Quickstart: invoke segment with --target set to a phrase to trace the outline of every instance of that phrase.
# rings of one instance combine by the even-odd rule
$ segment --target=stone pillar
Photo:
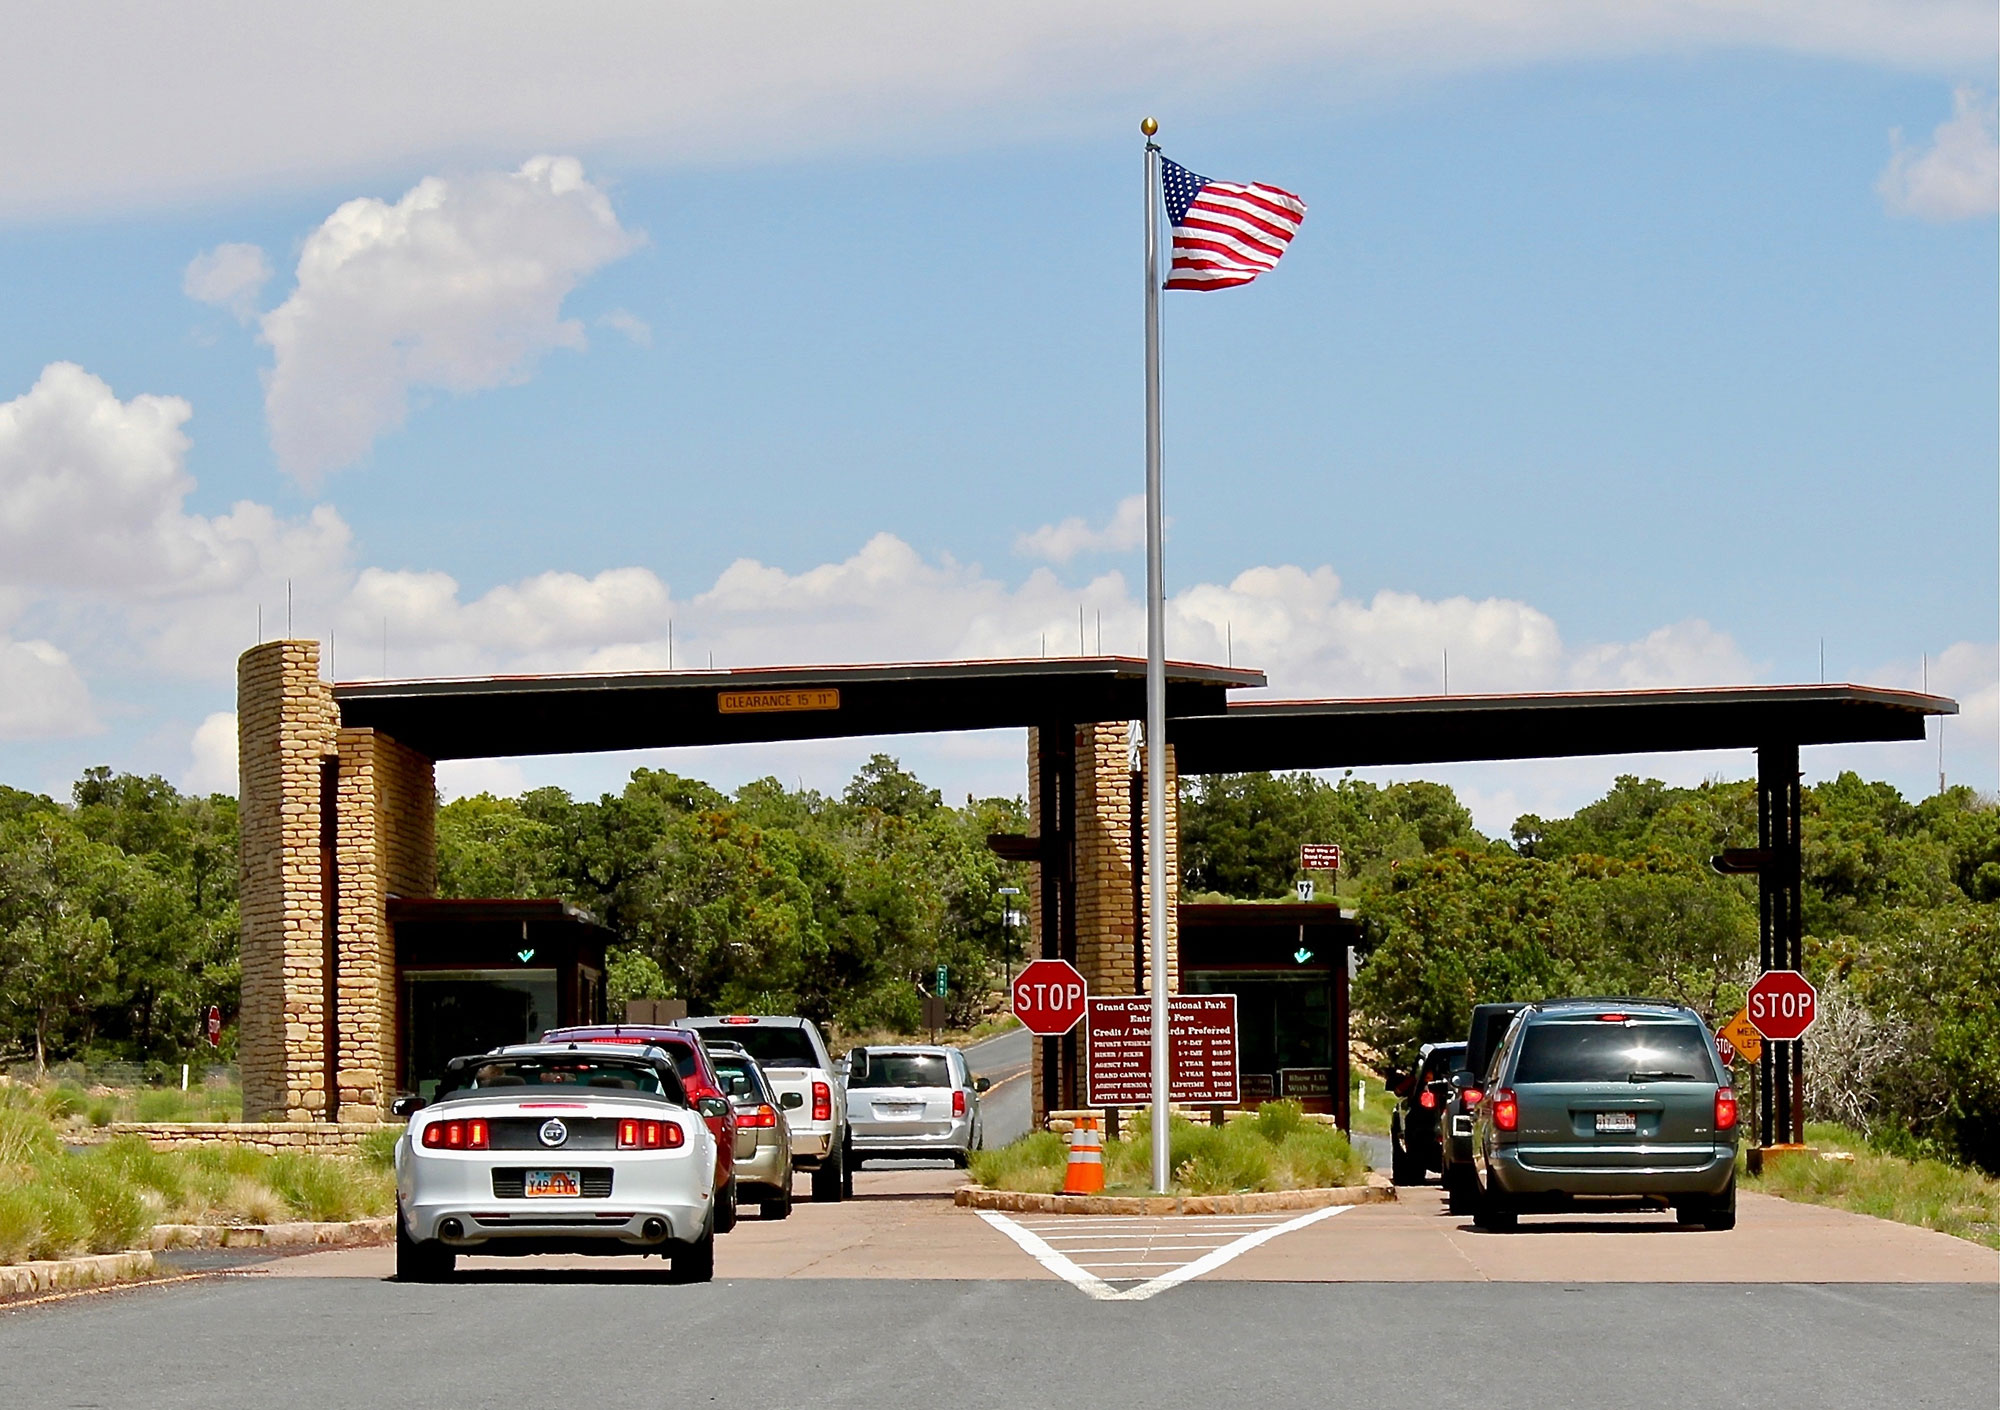
[[[321,796],[324,767],[336,752],[337,713],[329,687],[319,679],[319,646],[313,641],[273,641],[244,652],[238,663],[239,782],[239,905],[241,948],[240,1060],[247,1120],[307,1120],[332,1118],[326,1074],[328,941],[322,867]]]
[[[1124,721],[1083,725],[1075,728],[1075,805],[1069,833],[1057,841],[1068,846],[1074,875],[1075,949],[1073,960],[1094,995],[1144,993],[1152,957],[1152,943],[1134,944],[1144,931],[1146,885],[1143,875],[1143,749],[1133,750],[1130,728]],[[1178,897],[1177,776],[1171,745],[1167,756],[1168,930],[1164,952],[1171,989],[1178,988],[1176,901]],[[1030,915],[1036,955],[1059,954],[1057,937],[1045,937],[1044,866],[1037,866],[1030,887]],[[1047,836],[1041,788],[1040,731],[1030,731],[1030,811],[1037,836]],[[1043,1078],[1044,1045],[1038,1040],[1032,1046],[1030,1083],[1035,1124],[1039,1127],[1049,1110]],[[1078,1104],[1085,1100],[1080,1073],[1076,1081]]]
[[[398,1045],[395,940],[385,911],[390,896],[432,896],[436,886],[436,808],[433,760],[372,729],[343,729],[339,732],[338,833],[338,1110],[340,1121],[382,1120],[394,1092]]]

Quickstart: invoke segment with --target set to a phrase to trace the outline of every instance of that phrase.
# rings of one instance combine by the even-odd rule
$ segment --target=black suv
[[[1392,1180],[1397,1185],[1421,1184],[1427,1173],[1441,1167],[1439,1120],[1445,1099],[1451,1093],[1451,1074],[1460,1066],[1466,1043],[1429,1043],[1421,1049],[1416,1070],[1391,1074],[1390,1087],[1399,1098],[1392,1120]]]
[[[1451,1089],[1441,1110],[1441,1179],[1452,1214],[1471,1214],[1478,1186],[1472,1162],[1472,1136],[1474,1111],[1484,1096],[1487,1070],[1513,1018],[1529,1005],[1520,1002],[1478,1004],[1472,1011],[1468,1040],[1460,1069],[1451,1076]]]

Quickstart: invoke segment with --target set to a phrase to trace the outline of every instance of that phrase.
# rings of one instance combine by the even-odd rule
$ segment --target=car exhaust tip
[[[646,1220],[641,1230],[643,1237],[650,1241],[658,1242],[664,1240],[668,1236],[669,1230],[666,1220],[658,1217],[653,1217]]]
[[[439,1234],[442,1239],[449,1240],[457,1240],[463,1238],[464,1230],[461,1221],[456,1218],[448,1218],[440,1222],[439,1229]]]

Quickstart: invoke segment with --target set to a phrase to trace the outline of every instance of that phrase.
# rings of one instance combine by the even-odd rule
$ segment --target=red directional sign
[[[1751,987],[1746,998],[1746,1009],[1750,1022],[1767,1040],[1781,1041],[1796,1040],[1812,1026],[1817,1014],[1817,992],[1801,973],[1790,970],[1771,970],[1762,974]]]
[[[1027,965],[1012,983],[1012,1011],[1031,1032],[1041,1036],[1056,1036],[1068,1033],[1084,1016],[1088,994],[1086,983],[1080,973],[1065,960],[1039,959]]]

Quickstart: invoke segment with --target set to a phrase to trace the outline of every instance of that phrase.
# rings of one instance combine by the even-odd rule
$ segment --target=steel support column
[[[1799,752],[1796,742],[1768,743],[1758,749],[1759,846],[1765,857],[1759,871],[1760,969],[1803,970],[1801,803]],[[1792,1144],[1803,1139],[1804,1090],[1802,1069],[1803,1039],[1789,1042],[1765,1042],[1759,1065],[1759,1145]]]
[[[1041,727],[1037,734],[1040,865],[1041,953],[1043,958],[1058,958],[1074,963],[1077,951],[1075,876],[1076,743],[1074,726],[1066,723]],[[1042,1039],[1042,1092],[1044,1112],[1074,1108],[1077,1103],[1077,1037],[1074,1031],[1067,1035]]]

